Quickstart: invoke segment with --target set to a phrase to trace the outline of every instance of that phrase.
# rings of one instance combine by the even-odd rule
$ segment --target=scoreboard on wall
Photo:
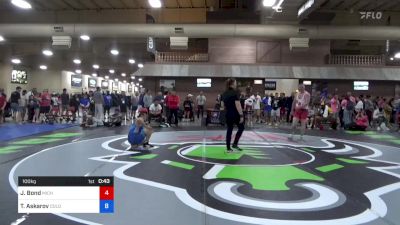
[[[18,213],[114,213],[114,192],[113,177],[18,177]]]

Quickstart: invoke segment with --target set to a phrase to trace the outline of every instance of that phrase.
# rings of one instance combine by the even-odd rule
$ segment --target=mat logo
[[[102,144],[103,148],[121,152],[121,154],[96,157],[90,159],[106,162],[127,164],[114,171],[114,176],[120,179],[151,186],[174,192],[178,199],[189,207],[213,216],[237,222],[270,225],[294,224],[299,225],[340,224],[363,224],[384,217],[387,213],[387,208],[381,196],[400,189],[400,177],[389,171],[400,168],[400,164],[373,159],[383,154],[379,150],[366,145],[336,140],[320,139],[325,145],[312,146],[292,144],[278,141],[272,144],[260,142],[250,142],[242,145],[242,152],[226,154],[224,142],[214,141],[209,143],[191,142],[159,143],[151,153],[137,152],[131,153],[111,148],[126,140],[119,138]],[[164,171],[161,173],[146,173],[142,171]],[[354,204],[355,200],[361,204]]]
[[[366,20],[370,19],[374,20],[378,20],[382,19],[383,15],[383,14],[384,13],[380,12],[364,11],[362,12],[360,12],[361,18],[362,20]]]

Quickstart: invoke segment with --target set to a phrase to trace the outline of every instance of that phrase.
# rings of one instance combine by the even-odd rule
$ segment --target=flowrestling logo
[[[375,20],[379,20],[383,18],[383,13],[381,12],[364,11],[363,11],[361,13],[360,11],[361,18],[359,19],[363,20],[367,20],[370,19]]]

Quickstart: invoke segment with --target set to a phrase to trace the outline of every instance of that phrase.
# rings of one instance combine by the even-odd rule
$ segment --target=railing
[[[340,65],[352,65],[356,66],[359,65],[366,66],[385,65],[385,56],[383,55],[329,55],[329,64]]]
[[[169,62],[208,62],[209,58],[207,53],[184,52],[183,52],[157,52],[155,55],[155,61],[156,63]]]

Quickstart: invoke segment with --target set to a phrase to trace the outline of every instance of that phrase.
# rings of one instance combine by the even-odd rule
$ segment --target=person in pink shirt
[[[369,123],[368,121],[368,117],[365,113],[364,110],[360,110],[362,111],[359,111],[356,117],[355,121],[349,129],[351,130],[360,131],[365,131],[367,128]]]
[[[40,113],[39,118],[40,116],[40,121],[44,121],[42,119],[44,115],[50,112],[51,104],[51,97],[49,93],[48,94],[48,89],[44,89],[41,95],[40,96]]]
[[[332,112],[332,117],[336,120],[338,119],[339,105],[338,95],[336,95],[338,94],[334,95],[332,99],[330,101],[330,105]]]

